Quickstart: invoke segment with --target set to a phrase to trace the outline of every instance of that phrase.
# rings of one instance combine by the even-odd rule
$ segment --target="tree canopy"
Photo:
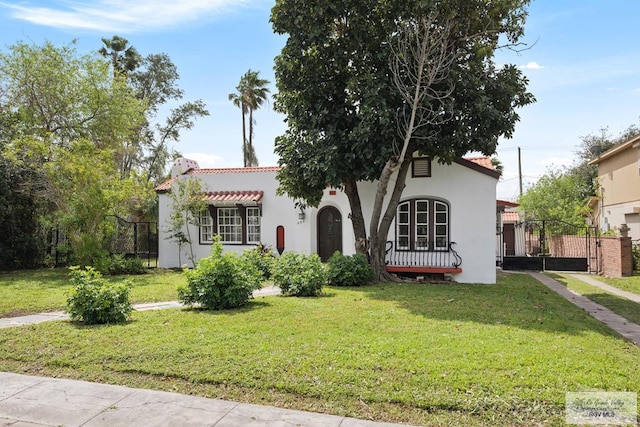
[[[166,54],[153,55],[143,58],[122,38],[115,36],[112,40],[102,39],[106,47],[87,54],[78,53],[74,42],[58,47],[49,42],[39,45],[19,42],[0,53],[0,166],[0,185],[0,209],[9,232],[0,234],[0,252],[15,260],[14,266],[34,265],[41,261],[47,231],[60,230],[65,232],[78,263],[89,264],[103,253],[102,243],[109,227],[105,222],[105,215],[114,214],[133,220],[150,220],[156,207],[153,183],[164,178],[166,163],[172,155],[169,142],[178,141],[181,131],[192,127],[196,118],[208,114],[201,101],[188,102],[173,108],[163,124],[157,120],[157,112],[165,102],[179,100],[183,94],[177,86],[178,72]]]
[[[576,152],[577,157],[573,166],[562,169],[555,167],[549,168],[537,182],[526,190],[519,200],[519,210],[523,212],[526,219],[560,220],[577,225],[584,225],[587,209],[587,202],[588,198],[597,194],[597,167],[588,163],[616,145],[623,143],[640,134],[640,130],[636,125],[632,125],[615,137],[606,128],[600,129],[599,132],[580,137],[581,142]]]
[[[287,41],[276,61],[275,69],[278,92],[275,96],[275,109],[287,115],[288,130],[276,140],[276,151],[283,167],[278,174],[282,192],[311,205],[317,205],[326,185],[344,188],[351,205],[352,221],[357,242],[367,241],[356,183],[362,180],[378,180],[390,160],[398,162],[405,135],[402,124],[416,106],[409,104],[394,81],[394,75],[401,79],[415,71],[405,67],[393,72],[391,65],[394,55],[393,47],[405,28],[417,28],[416,20],[426,16],[435,16],[430,29],[447,28],[445,54],[448,58],[447,66],[439,71],[442,75],[429,83],[428,91],[447,95],[424,97],[418,107],[434,112],[441,119],[421,124],[412,130],[406,150],[410,157],[415,151],[447,164],[470,151],[494,154],[500,136],[510,137],[519,118],[515,109],[533,102],[533,96],[526,91],[527,80],[514,65],[495,66],[492,57],[501,40],[510,45],[516,44],[522,34],[528,0],[506,0],[490,3],[481,0],[411,1],[343,0],[328,2],[313,0],[276,0],[271,19],[275,32],[288,35]],[[380,233],[385,238],[389,222],[369,234]],[[396,189],[401,193],[404,179],[399,179]],[[404,161],[399,177],[409,164]],[[394,209],[389,205],[386,216]],[[365,244],[357,250],[366,251]]]

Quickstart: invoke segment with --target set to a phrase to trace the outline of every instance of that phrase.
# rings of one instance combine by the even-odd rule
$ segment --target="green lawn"
[[[640,275],[637,271],[633,276],[627,277],[614,278],[604,277],[598,277],[597,280],[601,281],[617,288],[623,290],[639,295],[640,295]]]
[[[322,298],[260,297],[242,309],[214,313],[184,309],[136,312],[129,323],[113,326],[85,326],[64,321],[0,330],[0,371],[52,375],[156,389],[379,420],[427,425],[465,426],[526,425],[563,425],[566,391],[636,391],[640,380],[640,350],[526,274],[500,274],[498,285],[472,285],[386,284],[350,289],[328,288]]]
[[[68,271],[65,267],[58,269],[48,269],[30,270],[10,273],[4,272],[0,273],[0,317],[12,317],[41,312],[64,310],[66,303],[67,293],[70,287]],[[131,292],[132,303],[177,300],[177,286],[186,282],[181,272],[158,269],[150,269],[147,274],[131,276],[127,276],[133,280],[134,286]],[[124,276],[105,276],[107,280],[119,281],[123,280]]]
[[[567,274],[547,274],[551,277],[568,288],[609,309],[630,321],[640,325],[640,304],[620,296],[608,292],[598,287],[586,283]],[[602,280],[599,276],[596,280]]]

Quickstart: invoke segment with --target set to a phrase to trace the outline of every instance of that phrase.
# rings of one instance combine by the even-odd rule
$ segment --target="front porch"
[[[462,272],[461,264],[462,260],[458,253],[453,248],[456,242],[449,242],[448,249],[436,250],[412,250],[398,249],[398,242],[387,241],[387,246],[385,258],[386,269],[389,273],[417,275],[426,274],[458,274]],[[419,247],[417,244],[412,247]]]

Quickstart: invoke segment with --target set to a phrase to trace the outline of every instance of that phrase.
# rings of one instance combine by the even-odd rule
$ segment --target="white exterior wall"
[[[301,222],[298,218],[298,211],[295,207],[293,201],[287,197],[275,195],[278,184],[275,177],[276,172],[266,171],[264,172],[229,173],[182,175],[176,179],[200,179],[204,191],[265,191],[262,198],[261,239],[262,243],[272,247],[275,252],[276,245],[276,227],[282,225],[285,229],[285,251],[291,250],[309,253],[309,248],[305,237],[308,233],[309,224],[308,220]],[[166,238],[166,230],[169,218],[170,196],[163,192],[159,196],[159,268],[176,268],[185,265],[191,266],[188,256],[189,247],[184,247],[180,262],[178,258],[178,248],[176,242]],[[190,226],[191,241],[193,242],[194,255],[197,260],[209,255],[211,250],[211,243],[199,244],[199,231],[197,227]],[[240,253],[247,248],[254,247],[254,245],[224,245],[224,249]]]
[[[462,273],[454,275],[454,281],[465,283],[496,283],[495,259],[496,247],[495,231],[496,217],[496,179],[490,176],[455,163],[451,165],[441,165],[434,161],[432,165],[432,176],[428,178],[411,178],[409,173],[402,200],[424,197],[442,199],[450,204],[450,241],[456,242],[454,248],[462,258]],[[342,191],[328,188],[324,190],[324,196],[318,208],[306,208],[304,222],[298,219],[298,212],[291,199],[276,195],[277,183],[274,172],[254,172],[250,173],[184,175],[178,179],[198,178],[202,180],[206,191],[242,191],[263,190],[261,229],[262,242],[276,250],[276,227],[282,224],[285,228],[285,251],[296,251],[308,254],[318,252],[317,219],[319,211],[325,206],[335,206],[342,216],[342,250],[345,255],[355,254],[355,240],[349,215],[350,209],[347,197]],[[167,194],[160,194],[160,209],[159,224],[160,230],[159,267],[178,267],[177,244],[164,238],[163,231],[166,227],[170,200]],[[359,191],[368,234],[376,183],[364,182],[359,184]],[[209,254],[212,245],[198,245],[198,230],[192,226],[192,237],[197,260]],[[241,251],[250,246],[234,245],[225,245],[225,250]],[[391,225],[388,240],[395,240],[395,226]],[[188,260],[185,249],[182,259],[184,265]]]
[[[609,205],[603,208],[603,214],[599,225],[602,232],[616,231],[619,230],[622,224],[626,224],[630,228],[628,235],[634,240],[640,239],[640,202],[636,201],[635,202],[623,203],[615,205]]]

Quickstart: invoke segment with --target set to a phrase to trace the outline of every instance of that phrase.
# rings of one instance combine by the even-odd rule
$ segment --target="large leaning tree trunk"
[[[350,217],[354,233],[355,241],[355,246],[356,252],[365,255],[369,254],[369,244],[367,238],[365,221],[363,216],[361,204],[357,186],[357,180],[351,175],[343,184],[343,189],[349,200],[351,212]]]
[[[370,239],[371,261],[374,271],[379,280],[388,281],[395,278],[385,271],[385,256],[386,240],[405,186],[407,173],[411,163],[414,134],[420,128],[436,125],[449,119],[450,115],[445,111],[444,102],[451,94],[454,88],[450,85],[444,85],[445,89],[437,89],[446,81],[456,56],[456,51],[450,42],[451,25],[447,20],[440,22],[436,13],[431,14],[401,23],[392,45],[392,55],[390,59],[390,67],[396,88],[405,102],[405,111],[398,115],[398,127],[403,143],[396,155],[388,159],[379,177],[370,224]],[[388,188],[395,174],[395,182],[392,195],[387,197]],[[425,138],[435,138],[434,134]],[[429,131],[421,134],[430,135]]]

